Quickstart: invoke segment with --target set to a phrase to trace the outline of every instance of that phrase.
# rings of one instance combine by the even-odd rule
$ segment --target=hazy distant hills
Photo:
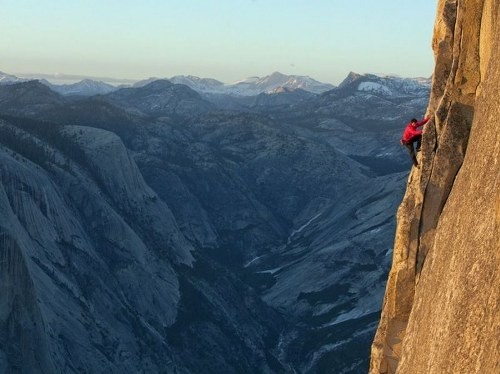
[[[367,372],[369,349],[378,319],[391,254],[396,208],[402,196],[410,161],[398,141],[407,119],[424,113],[429,88],[417,80],[352,74],[339,86],[319,95],[299,88],[278,87],[252,96],[204,93],[169,80],[154,79],[144,84],[88,97],[59,94],[38,81],[0,84],[0,231],[2,258],[0,272],[5,301],[0,323],[0,359],[0,368],[45,372],[134,372],[142,370],[188,373],[225,372],[271,373],[290,372]],[[279,75],[267,83],[245,82],[268,87],[281,82]],[[216,81],[197,82],[198,86],[219,87]]]
[[[61,85],[53,84],[48,81],[44,79],[40,81],[45,84],[55,91],[63,95],[88,96],[92,96],[102,94],[107,94],[118,89],[114,86],[101,81],[97,81],[89,79],[85,79],[79,82],[71,84],[63,84]]]
[[[45,78],[39,78],[35,79],[29,78],[21,78],[0,72],[0,85],[7,85],[31,81],[38,81],[50,88],[52,90],[60,94],[67,96],[90,96],[112,92],[118,88],[110,84],[101,81],[89,79],[88,78],[71,84],[55,84],[50,82]]]
[[[59,75],[55,76],[45,75],[28,75],[28,78],[21,78],[0,72],[0,85],[17,83],[29,80],[37,79],[62,95],[89,96],[109,93],[123,87],[139,88],[157,80],[168,80],[173,83],[185,85],[198,92],[213,97],[220,95],[225,96],[240,97],[244,103],[245,97],[293,91],[298,89],[309,93],[320,94],[335,88],[333,85],[320,82],[307,76],[287,75],[277,72],[264,77],[252,77],[229,84],[210,78],[202,78],[190,75],[186,76],[181,75],[168,78],[150,78],[133,83],[116,85],[120,80],[108,78],[101,78],[106,80],[87,78],[68,84],[52,83],[56,80],[60,82],[64,79],[75,79],[80,76],[69,76]],[[351,93],[356,90],[394,96],[406,93],[413,94],[417,89],[428,90],[430,85],[430,79],[424,78],[409,79],[392,76],[381,76],[370,74],[364,74],[350,73],[339,86],[338,92],[347,92]]]
[[[136,80],[130,79],[124,79],[108,77],[102,77],[90,76],[75,74],[53,73],[55,74],[31,73],[27,73],[23,74],[19,74],[23,79],[30,80],[46,80],[53,84],[60,85],[64,85],[76,83],[88,79],[103,82],[115,86],[129,86],[136,82]]]
[[[48,85],[57,92],[66,95],[80,95],[87,96],[107,93],[118,87],[131,87],[138,88],[156,80],[167,79],[173,83],[186,85],[200,93],[221,94],[226,94],[242,96],[253,96],[263,93],[270,93],[280,88],[299,89],[318,94],[334,88],[331,84],[323,83],[307,76],[287,75],[276,72],[264,77],[252,77],[232,83],[227,84],[211,78],[202,78],[190,75],[186,76],[179,75],[168,78],[150,78],[132,83],[126,80],[120,80],[108,78],[93,78],[76,76],[37,74],[26,75],[26,78],[20,78],[0,72],[0,84],[5,84],[37,79]],[[69,84],[60,84],[66,80],[73,81]]]

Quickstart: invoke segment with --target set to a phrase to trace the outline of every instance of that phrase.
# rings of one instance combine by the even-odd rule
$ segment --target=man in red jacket
[[[417,153],[420,151],[422,136],[422,130],[417,129],[425,124],[429,121],[430,117],[428,117],[418,122],[414,117],[407,125],[405,129],[402,137],[400,143],[406,146],[408,150],[414,166],[418,167],[418,163],[415,154],[413,144],[415,142],[417,143],[416,148]]]

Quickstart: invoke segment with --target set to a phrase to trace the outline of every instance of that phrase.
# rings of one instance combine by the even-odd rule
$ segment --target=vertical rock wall
[[[372,348],[370,373],[477,373],[498,372],[498,344],[500,340],[499,307],[499,206],[500,202],[498,174],[500,114],[499,71],[499,3],[494,0],[439,0],[433,42],[436,64],[428,113],[432,115],[432,121],[425,127],[420,169],[415,167],[410,175],[406,194],[398,212],[398,221],[394,249],[393,265],[389,276],[381,321]]]

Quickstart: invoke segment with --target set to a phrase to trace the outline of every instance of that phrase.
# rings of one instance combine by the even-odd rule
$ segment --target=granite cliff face
[[[433,119],[424,129],[423,148],[420,161],[421,167],[413,169],[410,175],[405,196],[399,208],[392,267],[386,291],[382,316],[372,348],[370,373],[499,373],[500,311],[499,243],[500,209],[499,177],[500,142],[498,131],[500,124],[500,26],[500,4],[493,0],[439,0],[433,43],[436,65],[428,110]]]

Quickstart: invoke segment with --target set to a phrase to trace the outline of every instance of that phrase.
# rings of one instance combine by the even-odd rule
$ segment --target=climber
[[[418,128],[424,125],[429,121],[430,117],[426,117],[420,121],[414,118],[408,123],[401,138],[400,143],[401,144],[406,146],[408,150],[414,166],[418,167],[418,163],[416,157],[413,145],[414,142],[416,142],[416,152],[420,151],[422,136],[422,130],[418,130]]]

